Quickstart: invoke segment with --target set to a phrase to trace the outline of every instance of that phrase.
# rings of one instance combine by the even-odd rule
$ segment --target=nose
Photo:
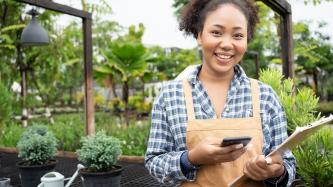
[[[227,51],[232,49],[233,46],[232,41],[232,37],[226,35],[222,37],[221,38],[221,39],[219,43],[219,47],[222,49]]]

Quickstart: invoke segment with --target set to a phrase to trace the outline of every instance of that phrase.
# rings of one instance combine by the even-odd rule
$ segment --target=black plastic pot
[[[30,166],[25,165],[26,161],[21,161],[16,164],[17,167],[19,168],[20,176],[22,187],[36,187],[41,182],[40,179],[44,174],[49,172],[54,171],[57,161],[55,160],[51,160],[49,163],[49,164],[42,165]]]
[[[84,169],[81,169],[79,172],[81,176],[82,182],[84,187],[120,187],[121,174],[123,169],[121,166],[113,166],[116,168],[108,172],[89,172]]]

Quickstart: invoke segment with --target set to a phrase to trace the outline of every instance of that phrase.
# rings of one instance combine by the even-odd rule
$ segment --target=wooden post
[[[82,18],[83,20],[83,35],[84,43],[83,41],[84,47],[84,61],[85,95],[85,112],[86,134],[89,135],[94,134],[95,130],[94,117],[94,112],[93,91],[93,87],[92,64],[92,18],[91,13],[73,8],[68,6],[59,4],[52,1],[44,0],[17,0],[17,1],[35,6],[41,7],[50,10]]]
[[[293,49],[292,28],[292,12],[291,5],[285,0],[260,0],[280,15],[280,28],[281,36],[280,40],[281,48],[281,56],[283,64],[282,65],[283,70],[283,74],[286,78],[290,77],[291,79],[294,75],[293,64]]]
[[[95,133],[94,115],[93,88],[93,77],[92,56],[92,20],[88,18],[83,18],[84,46],[84,61],[85,83],[85,109],[86,135],[91,135]]]
[[[280,22],[281,36],[281,41],[280,39],[281,45],[281,54],[283,65],[283,74],[285,77],[286,78],[292,78],[294,77],[293,62],[293,48],[292,29],[292,18],[291,14],[288,14],[284,16],[281,16]]]

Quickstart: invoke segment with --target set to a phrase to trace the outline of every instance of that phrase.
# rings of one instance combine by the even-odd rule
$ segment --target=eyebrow
[[[221,25],[217,24],[215,24],[212,26],[218,27],[222,29],[225,29],[225,27]],[[235,26],[237,27],[233,27],[233,30],[240,30],[244,28],[240,26]]]

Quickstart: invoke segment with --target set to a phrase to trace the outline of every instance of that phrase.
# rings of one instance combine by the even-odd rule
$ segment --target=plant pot
[[[79,172],[81,176],[82,182],[84,187],[120,187],[121,174],[123,169],[121,166],[116,166],[115,164],[115,169],[112,170],[108,172],[90,172],[85,170],[87,169],[81,169]]]
[[[21,161],[16,164],[17,167],[19,168],[20,176],[22,187],[36,187],[41,182],[40,179],[44,174],[49,172],[54,171],[57,161],[55,160],[50,160],[48,164],[43,165],[39,165],[29,166],[26,165],[27,161]]]

